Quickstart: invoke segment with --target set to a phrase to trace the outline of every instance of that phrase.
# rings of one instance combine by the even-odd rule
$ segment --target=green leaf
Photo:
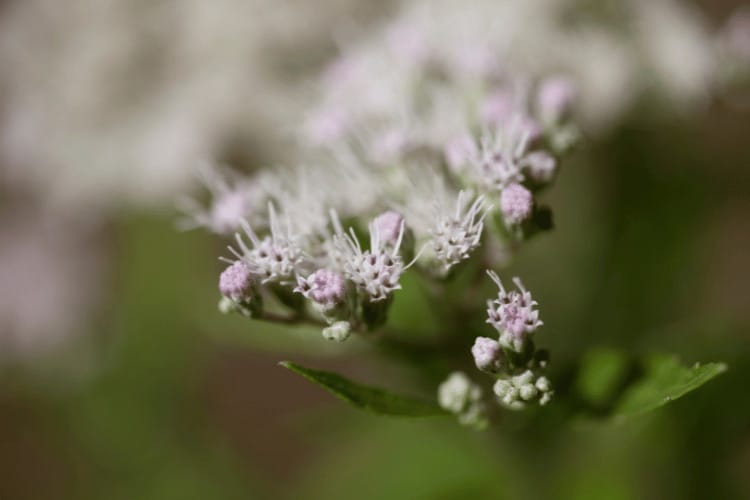
[[[339,398],[357,407],[383,415],[411,417],[421,417],[447,415],[438,405],[432,402],[407,396],[395,394],[385,390],[360,384],[347,379],[335,373],[306,368],[288,361],[283,361],[280,365],[321,386]]]
[[[598,408],[605,408],[611,404],[617,396],[629,369],[630,361],[624,352],[612,349],[594,349],[584,356],[576,382],[576,389],[582,400],[593,407]]]
[[[684,366],[675,356],[659,355],[648,359],[645,364],[645,374],[633,385],[627,389],[615,408],[614,415],[618,417],[624,417],[642,414],[658,408],[677,399],[701,386],[715,377],[726,371],[727,367],[725,363],[707,363],[702,365],[697,363],[691,367]]]

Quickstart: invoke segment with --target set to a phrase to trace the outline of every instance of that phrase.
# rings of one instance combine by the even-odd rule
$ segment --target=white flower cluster
[[[235,245],[220,283],[224,311],[238,311],[260,320],[317,323],[326,339],[341,341],[351,336],[386,326],[388,311],[407,271],[418,273],[436,293],[456,276],[465,276],[498,264],[498,255],[507,256],[519,250],[527,239],[550,227],[550,209],[540,202],[540,193],[554,182],[565,155],[578,139],[578,103],[585,93],[576,70],[565,76],[566,63],[535,66],[523,63],[507,48],[514,30],[483,29],[504,18],[495,14],[511,8],[504,2],[481,2],[471,10],[447,0],[434,3],[434,17],[425,6],[408,11],[373,39],[350,43],[323,75],[319,95],[298,129],[296,149],[306,166],[260,170],[252,175],[224,180],[220,173],[209,174],[206,181],[214,197],[206,209],[194,205],[188,210],[192,223],[226,235],[235,233]],[[536,301],[518,278],[512,279],[515,289],[507,289],[495,272],[488,273],[499,289],[497,298],[488,303],[487,322],[497,330],[497,338],[479,337],[471,350],[477,367],[494,379],[494,393],[500,405],[513,409],[550,402],[553,392],[545,374],[548,355],[534,345],[533,337],[542,324]],[[466,423],[478,426],[487,417],[481,390],[461,374],[454,374],[439,388],[439,403]],[[543,0],[528,3],[538,7]]]
[[[524,241],[551,226],[550,209],[539,202],[539,193],[552,185],[563,158],[580,136],[575,122],[579,117],[595,122],[580,105],[612,115],[619,107],[614,98],[630,99],[628,73],[653,66],[670,71],[653,71],[666,87],[673,84],[684,97],[701,93],[706,60],[698,54],[696,67],[683,67],[681,55],[701,35],[669,1],[637,2],[626,9],[629,26],[645,43],[654,43],[653,61],[631,61],[643,53],[591,27],[570,31],[561,26],[557,3],[546,0],[515,2],[480,0],[468,8],[456,0],[418,2],[374,37],[346,43],[339,57],[323,73],[316,100],[297,129],[297,150],[307,166],[263,171],[227,182],[209,174],[207,183],[214,196],[209,208],[189,207],[192,223],[226,235],[242,229],[220,283],[224,310],[238,311],[256,318],[290,323],[303,321],[321,324],[324,338],[341,342],[353,334],[384,327],[394,294],[402,288],[402,277],[410,267],[423,276],[434,291],[466,269],[484,269],[521,248]],[[471,351],[477,368],[494,378],[494,393],[501,406],[517,410],[532,403],[547,404],[553,395],[550,382],[541,372],[547,366],[547,352],[536,348],[532,338],[541,324],[537,303],[518,278],[513,279],[516,290],[506,289],[496,273],[488,272],[500,291],[488,305],[488,323],[497,330],[498,338],[478,337]],[[481,389],[458,371],[439,387],[439,403],[465,423],[481,427],[487,419]],[[284,306],[286,314],[263,309],[265,296]],[[652,18],[678,20],[662,32],[654,28]],[[612,82],[625,83],[625,88],[612,88]],[[541,47],[539,40],[555,40]]]
[[[205,158],[225,156],[228,142],[238,140],[270,152],[282,137],[284,124],[294,118],[303,79],[279,70],[278,61],[304,58],[330,43],[330,30],[350,18],[357,1],[279,2],[275,0],[166,0],[155,3],[130,0],[91,3],[87,0],[26,0],[3,5],[0,21],[0,65],[9,69],[0,72],[0,86],[3,90],[3,112],[0,116],[0,177],[48,202],[82,211],[86,216],[120,207],[124,203],[140,206],[172,206],[175,195],[193,186],[195,163]]]
[[[262,171],[247,177],[215,171],[203,174],[213,198],[207,208],[187,203],[188,225],[201,226],[220,234],[236,234],[222,288],[224,310],[238,310],[263,319],[263,297],[272,296],[289,309],[294,320],[322,319],[326,337],[341,340],[355,332],[383,326],[395,292],[402,288],[401,277],[411,267],[438,283],[452,278],[466,261],[491,262],[498,248],[506,254],[517,250],[525,239],[549,227],[540,223],[537,193],[553,181],[560,159],[570,144],[559,137],[575,137],[572,109],[575,92],[571,81],[559,75],[518,74],[502,64],[500,49],[476,41],[476,53],[467,46],[458,53],[441,51],[438,40],[411,40],[397,22],[386,33],[387,43],[406,43],[409,49],[394,50],[354,44],[324,75],[322,96],[313,121],[302,125],[300,149],[306,159],[319,165]],[[359,88],[364,76],[378,82],[377,90]],[[346,101],[347,91],[362,90],[356,104]],[[514,321],[507,306],[505,322]],[[482,245],[488,235],[495,241]]]
[[[395,293],[402,288],[402,277],[411,267],[437,288],[445,285],[473,260],[481,270],[496,260],[497,253],[509,254],[518,250],[526,239],[547,228],[539,214],[550,210],[537,202],[538,193],[554,181],[560,161],[578,135],[572,121],[576,90],[571,80],[558,74],[523,73],[504,61],[497,40],[466,39],[449,49],[441,36],[430,38],[398,21],[382,35],[386,42],[354,44],[329,68],[323,78],[321,97],[301,129],[299,149],[309,166],[288,169],[262,170],[248,177],[214,171],[203,175],[213,197],[207,209],[194,203],[186,205],[188,225],[201,226],[219,234],[234,235],[235,244],[220,280],[221,310],[284,323],[310,322],[320,325],[324,339],[338,341],[384,326]],[[489,322],[499,330],[499,339],[479,338],[473,350],[478,368],[497,378],[496,394],[503,405],[516,409],[533,399],[544,405],[552,395],[545,378],[526,379],[525,371],[540,368],[529,336],[541,325],[535,302],[517,279],[518,291],[506,291],[496,274],[490,273],[500,288],[498,299],[489,305]],[[486,425],[487,413],[481,389],[461,373],[455,373],[439,388],[439,403],[465,424],[480,427]],[[506,378],[512,389],[503,389]]]

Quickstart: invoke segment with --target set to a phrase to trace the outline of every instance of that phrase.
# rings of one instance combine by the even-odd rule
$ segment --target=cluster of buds
[[[547,404],[551,399],[553,392],[551,388],[549,380],[544,376],[536,375],[530,368],[518,375],[513,376],[505,375],[496,381],[493,387],[493,391],[502,405],[511,409],[523,409],[528,404],[536,402],[541,405]]]
[[[482,399],[482,391],[481,387],[474,383],[462,372],[454,372],[438,387],[438,403],[444,409],[457,416],[461,424],[481,429],[487,426],[486,407]]]
[[[531,337],[543,323],[539,318],[537,303],[523,285],[519,278],[512,279],[518,290],[506,290],[496,273],[488,271],[489,275],[498,287],[497,299],[488,301],[488,317],[487,322],[495,328],[499,335],[498,340],[482,337],[476,339],[472,352],[476,364],[479,369],[497,378],[493,390],[501,404],[512,409],[520,409],[535,401],[542,405],[549,403],[553,393],[548,378],[537,373],[547,367],[549,355],[546,350],[536,348]]]
[[[539,373],[547,367],[549,354],[544,350],[536,350],[531,336],[542,323],[539,319],[537,304],[517,277],[513,280],[518,290],[507,291],[496,273],[489,270],[488,274],[499,288],[497,299],[488,302],[488,322],[498,331],[499,337],[495,339],[487,337],[477,337],[471,351],[476,367],[481,371],[494,378],[493,391],[499,404],[508,409],[519,410],[534,402],[544,406],[551,400],[553,393],[550,382],[545,376]],[[443,407],[459,415],[464,413],[454,410],[459,406],[454,402],[459,401],[458,396],[448,397],[457,393],[458,389],[464,387],[474,387],[462,373],[460,378],[454,374],[439,389],[440,402]],[[473,393],[478,399],[481,395],[481,389],[475,388]]]

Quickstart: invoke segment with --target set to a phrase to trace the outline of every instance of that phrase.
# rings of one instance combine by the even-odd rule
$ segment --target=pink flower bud
[[[519,224],[531,216],[533,208],[533,196],[531,192],[520,184],[515,183],[506,187],[502,192],[500,198],[500,207],[504,218],[507,223],[512,225]]]
[[[221,273],[219,281],[219,290],[224,296],[236,301],[245,301],[251,298],[251,288],[253,281],[253,275],[248,265],[242,261],[236,261]]]
[[[502,355],[502,351],[499,342],[493,339],[485,337],[477,337],[471,351],[477,368],[484,371],[495,371],[500,367]]]
[[[298,285],[295,289],[296,292],[301,293],[309,299],[323,306],[328,310],[343,302],[346,294],[346,286],[344,278],[339,274],[333,271],[326,269],[319,269],[305,279],[300,277],[297,278]]]
[[[401,233],[401,229],[404,219],[402,215],[394,211],[386,211],[374,219],[374,226],[379,235],[380,240],[382,243],[395,244],[398,240]]]

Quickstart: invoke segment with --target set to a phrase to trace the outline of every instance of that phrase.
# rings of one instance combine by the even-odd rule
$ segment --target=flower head
[[[440,209],[434,225],[430,232],[431,236],[430,245],[446,271],[454,265],[468,258],[473,250],[480,245],[484,219],[489,209],[485,204],[483,196],[478,196],[471,204],[471,193],[462,190],[458,195],[454,210],[449,212]]]
[[[346,283],[342,275],[328,269],[319,269],[306,278],[297,276],[297,286],[294,291],[302,294],[307,298],[320,305],[326,310],[331,309],[340,304],[344,301],[346,294]]]
[[[371,303],[387,299],[396,290],[401,288],[399,280],[406,267],[399,253],[404,234],[404,220],[401,221],[395,243],[388,244],[381,237],[379,226],[376,221],[372,221],[369,226],[371,240],[369,249],[363,250],[358,238],[351,228],[348,234],[344,233],[337,216],[334,212],[332,216],[336,231],[333,242],[336,253],[335,259],[341,264],[345,276],[356,285],[358,289],[366,293]]]
[[[531,145],[540,135],[540,128],[532,118],[522,114],[517,114],[498,127],[494,133],[484,133],[480,140],[480,151],[473,163],[474,171],[478,181],[489,189],[500,190],[513,183],[520,183],[524,181],[521,164]]]
[[[519,278],[512,278],[518,290],[506,291],[498,275],[491,271],[487,273],[497,285],[499,289],[497,300],[488,301],[488,322],[501,334],[499,341],[503,346],[518,351],[522,350],[527,336],[534,333],[543,323],[539,318],[538,304],[524,287]]]
[[[238,258],[244,261],[254,274],[260,277],[263,283],[283,281],[291,278],[304,259],[304,255],[299,243],[292,233],[287,220],[286,229],[282,229],[273,205],[269,202],[269,210],[270,234],[260,239],[247,222],[243,220],[241,224],[244,232],[252,244],[252,248],[247,245],[239,233],[235,237],[241,253],[230,247],[230,251]]]

